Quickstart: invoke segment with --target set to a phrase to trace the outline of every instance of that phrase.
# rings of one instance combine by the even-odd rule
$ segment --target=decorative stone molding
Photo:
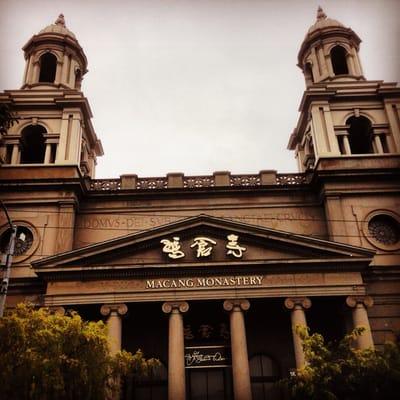
[[[228,299],[230,300],[225,300],[223,304],[224,310],[229,311],[247,311],[250,307],[250,303],[248,300],[244,299]]]
[[[183,301],[178,301],[176,302],[167,302],[163,303],[162,308],[163,312],[167,314],[172,313],[184,313],[188,311],[189,309],[189,305],[187,302]]]
[[[260,187],[264,185],[271,185],[288,186],[308,184],[310,176],[304,173],[290,174],[277,174],[276,171],[262,171],[258,174],[236,175],[231,175],[229,171],[216,172],[212,175],[192,176],[186,176],[182,174],[170,174],[166,177],[150,177],[140,178],[135,175],[123,175],[117,179],[91,179],[87,187],[91,191],[140,190],[158,190],[170,188],[178,188],[187,189],[220,187],[239,188]]]
[[[368,296],[348,296],[346,299],[346,303],[349,307],[353,308],[357,306],[357,304],[361,304],[367,308],[368,308],[372,307],[374,303],[372,297]]]
[[[127,313],[128,309],[127,305],[123,303],[119,304],[108,304],[102,305],[100,311],[103,316],[109,316],[113,313],[115,313],[121,316],[125,315]]]
[[[303,309],[308,309],[311,307],[312,303],[310,299],[306,297],[288,297],[290,298],[286,298],[284,304],[287,309],[292,310],[298,307],[300,307]]]

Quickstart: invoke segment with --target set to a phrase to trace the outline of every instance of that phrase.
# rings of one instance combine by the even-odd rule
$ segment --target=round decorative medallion
[[[32,247],[33,241],[33,235],[30,229],[24,226],[18,226],[17,231],[14,250],[14,256],[19,256],[24,254]],[[4,231],[0,238],[0,248],[2,253],[7,253],[11,235],[11,228],[9,228],[5,231]]]
[[[380,214],[382,215],[377,215],[370,219],[368,223],[368,230],[370,235],[372,239],[382,244],[390,246],[397,244],[400,240],[400,224],[395,219],[390,216]]]

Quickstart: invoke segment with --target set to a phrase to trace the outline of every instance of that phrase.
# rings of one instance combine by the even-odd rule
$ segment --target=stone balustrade
[[[91,191],[110,191],[133,190],[142,191],[146,190],[183,189],[191,190],[198,189],[219,187],[234,188],[247,188],[269,186],[290,186],[307,184],[309,180],[308,175],[300,173],[277,174],[275,170],[266,170],[256,174],[234,175],[227,171],[219,171],[212,173],[214,175],[186,176],[182,173],[169,173],[164,177],[139,177],[135,174],[123,175],[119,178],[111,179],[93,179],[89,181],[88,188]]]

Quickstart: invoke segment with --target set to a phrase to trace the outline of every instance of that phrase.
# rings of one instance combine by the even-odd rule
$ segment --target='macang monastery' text
[[[242,276],[220,277],[193,278],[175,279],[168,279],[146,280],[146,289],[182,288],[216,287],[233,286],[258,286],[262,284],[263,276],[254,275],[256,276]]]

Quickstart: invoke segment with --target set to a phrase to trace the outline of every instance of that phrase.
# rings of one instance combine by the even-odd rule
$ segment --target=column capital
[[[358,304],[360,304],[367,308],[368,308],[372,307],[374,302],[373,301],[372,297],[368,296],[348,296],[346,299],[346,304],[350,307],[352,308],[357,307]]]
[[[106,304],[102,305],[100,311],[103,316],[108,316],[114,313],[119,314],[117,315],[122,316],[126,314],[128,310],[128,308],[125,303],[122,303],[118,304]]]
[[[170,301],[172,302],[167,302],[163,303],[162,307],[162,311],[167,314],[172,313],[184,313],[188,311],[189,309],[189,304],[185,301]]]
[[[311,300],[307,297],[289,297],[285,299],[284,304],[286,308],[290,310],[298,308],[306,309],[310,308],[312,304]]]
[[[224,310],[229,311],[246,311],[250,308],[250,304],[248,300],[244,299],[227,299],[229,300],[225,300],[223,304]]]

